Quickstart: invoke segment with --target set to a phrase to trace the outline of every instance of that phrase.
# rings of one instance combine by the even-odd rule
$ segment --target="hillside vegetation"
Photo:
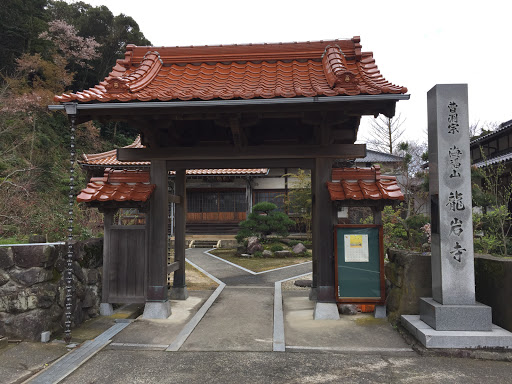
[[[0,236],[0,242],[23,241],[31,234],[45,234],[50,241],[65,240],[67,233],[70,153],[69,148],[70,135],[68,118],[62,113],[50,113],[46,107],[53,102],[54,95],[92,87],[107,76],[117,58],[123,58],[126,44],[150,45],[133,18],[122,14],[116,16],[105,6],[93,7],[83,2],[69,4],[63,1],[41,0],[3,0],[0,6]],[[137,134],[125,124],[90,122],[77,127],[76,142],[78,159],[84,153],[100,152],[129,144]],[[101,232],[101,219],[97,211],[75,206],[75,236],[84,237]],[[75,163],[78,182],[75,192],[84,186],[84,175]]]

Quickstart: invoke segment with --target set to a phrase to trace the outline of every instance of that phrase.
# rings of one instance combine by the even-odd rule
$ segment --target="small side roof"
[[[347,168],[333,169],[332,174],[332,182],[327,182],[327,187],[329,191],[331,201],[370,200],[382,200],[389,203],[396,201],[404,201],[404,196],[400,189],[394,176],[381,175],[380,171],[380,167],[376,166],[371,168]]]
[[[149,169],[150,165],[150,161],[131,162],[119,161],[117,158],[117,149],[95,154],[82,154],[82,160],[78,161],[83,168],[108,168],[120,170],[127,169]],[[261,168],[239,169],[232,168],[230,169],[189,169],[185,172],[190,176],[210,176],[233,175],[238,175],[261,176],[268,174],[268,168]],[[139,135],[133,143],[122,148],[145,148],[141,143],[141,139]],[[173,174],[176,172],[172,171],[169,173]]]

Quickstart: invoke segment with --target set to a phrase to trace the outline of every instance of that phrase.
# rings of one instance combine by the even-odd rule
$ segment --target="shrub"
[[[284,249],[282,245],[278,244],[273,244],[270,248],[271,251],[273,252],[282,251]]]
[[[253,206],[253,210],[249,215],[248,219],[239,224],[240,228],[236,238],[239,243],[251,236],[257,236],[263,243],[267,237],[272,234],[279,236],[288,236],[288,229],[294,225],[294,222],[285,214],[277,210],[277,206],[275,204],[268,202],[261,202]]]

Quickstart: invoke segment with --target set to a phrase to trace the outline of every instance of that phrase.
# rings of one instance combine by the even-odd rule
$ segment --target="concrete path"
[[[362,383],[445,384],[480,384],[485,383],[502,384],[509,383],[512,376],[512,363],[469,359],[442,357],[394,357],[390,356],[329,353],[310,353],[226,352],[187,352],[169,353],[153,351],[124,350],[120,351],[104,349],[62,382],[71,384],[84,383],[102,383],[115,384],[138,383],[237,384],[247,383],[256,384],[270,384],[274,383],[299,384],[307,383],[316,384]]]
[[[308,263],[256,274],[229,264],[222,260],[206,253],[204,249],[188,249],[187,254],[187,259],[216,277],[226,285],[210,309],[185,342],[179,351],[273,351],[274,282],[311,271],[311,263]]]

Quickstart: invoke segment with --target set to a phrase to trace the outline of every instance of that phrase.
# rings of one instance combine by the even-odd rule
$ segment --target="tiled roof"
[[[407,88],[390,84],[381,74],[371,52],[361,52],[360,37],[354,39],[297,43],[260,44],[217,46],[167,47],[139,47],[128,44],[124,59],[118,61],[110,74],[99,84],[87,90],[55,96],[54,100],[58,102],[106,102],[194,100],[310,97],[325,96],[369,94],[392,94],[407,93]]]
[[[508,162],[512,161],[512,150],[511,152],[505,153],[504,154],[493,157],[487,158],[489,159],[482,160],[472,165],[478,168],[486,167],[487,166],[504,162]]]
[[[83,160],[78,162],[82,165],[87,166],[104,166],[108,167],[117,166],[138,166],[149,167],[151,162],[124,162],[117,160],[117,149],[116,149],[101,153],[91,154],[82,154]],[[122,148],[145,148],[141,143],[141,137],[137,136],[133,143]]]
[[[92,178],[85,189],[83,189],[77,197],[77,202],[91,202],[95,201],[100,202],[115,201],[119,202],[130,201],[143,202],[147,201],[154,190],[156,186],[149,183],[149,173],[141,171],[122,171],[106,170],[103,177]]]
[[[510,120],[500,124],[494,131],[482,136],[475,139],[470,142],[470,147],[473,148],[480,144],[481,143],[501,134],[502,134],[508,130],[512,131],[512,120]]]
[[[327,187],[330,194],[331,201],[348,200],[404,200],[404,197],[398,185],[395,177],[380,174],[379,166],[370,168],[349,168],[333,169],[332,176],[333,182],[327,182]]]
[[[354,160],[356,164],[360,163],[364,164],[365,163],[378,163],[399,162],[403,161],[403,158],[399,156],[388,153],[381,152],[372,150],[367,150],[367,155],[363,158],[358,158]]]
[[[115,149],[107,152],[92,154],[82,154],[83,160],[78,162],[83,166],[88,167],[104,167],[120,169],[131,168],[150,168],[150,161],[134,162],[119,161],[117,158],[117,150]],[[228,175],[265,175],[269,172],[267,168],[252,168],[250,169],[190,169],[186,171],[186,175],[193,176]],[[140,135],[138,136],[132,144],[124,147],[125,148],[145,148],[141,143]],[[175,174],[175,172],[171,170],[170,174]]]

